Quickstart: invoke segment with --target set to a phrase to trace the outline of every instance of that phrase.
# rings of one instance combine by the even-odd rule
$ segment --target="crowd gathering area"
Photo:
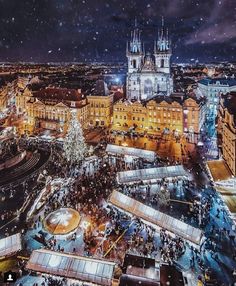
[[[159,158],[155,152],[132,148],[106,144],[96,148],[90,148],[90,153],[77,167],[67,163],[62,154],[62,145],[58,143],[53,145],[49,142],[25,141],[18,142],[22,148],[36,152],[40,149],[50,152],[50,157],[39,173],[34,174],[16,186],[10,185],[1,188],[1,194],[17,198],[17,188],[26,190],[25,200],[32,189],[35,193],[34,202],[26,209],[17,211],[16,227],[8,226],[0,229],[0,266],[14,260],[14,267],[11,271],[16,271],[18,279],[15,285],[21,286],[72,285],[76,286],[83,285],[197,285],[233,285],[236,265],[235,260],[235,238],[230,219],[222,202],[212,186],[200,186],[195,182],[190,170],[178,163],[170,165],[167,159]],[[2,225],[9,216],[7,211],[0,217]]]

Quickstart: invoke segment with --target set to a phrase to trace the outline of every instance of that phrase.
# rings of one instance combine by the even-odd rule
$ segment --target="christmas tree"
[[[86,151],[87,153],[87,148],[83,134],[82,128],[80,123],[78,119],[77,118],[76,112],[72,111],[74,112],[71,112],[71,119],[66,138],[65,138],[63,147],[64,151],[65,157],[70,164],[75,166],[76,165],[80,165],[85,157]]]

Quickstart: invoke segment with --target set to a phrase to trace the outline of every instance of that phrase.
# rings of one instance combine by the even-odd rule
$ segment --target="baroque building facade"
[[[217,129],[219,141],[218,144],[222,152],[223,157],[233,175],[236,176],[236,92],[232,92],[222,96],[220,100],[220,106],[218,112],[218,120]]]
[[[158,135],[171,132],[175,134],[189,134],[190,138],[193,134],[199,135],[203,127],[206,110],[205,99],[198,99],[193,96],[187,96],[183,94],[172,94],[171,96],[167,97],[162,96],[154,98],[144,103],[144,102],[135,101],[133,102],[125,100],[121,100],[114,104],[113,113],[113,121],[112,130],[133,131],[140,134],[151,134]]]
[[[109,90],[106,83],[102,80],[98,80],[96,83],[95,87],[92,91],[87,97],[89,105],[89,114],[88,127],[109,127],[111,123],[111,120],[113,108],[113,101],[114,93]]]
[[[150,53],[145,54],[145,50],[141,40],[141,34],[135,23],[135,30],[131,33],[131,40],[127,44],[126,54],[128,61],[127,84],[127,98],[130,100],[149,100],[158,95],[164,95],[169,96],[173,91],[173,80],[170,71],[171,45],[167,30],[164,27],[164,21],[162,21],[162,26],[161,31],[158,32],[158,37],[157,41],[154,41],[154,53],[152,57]]]
[[[33,93],[27,101],[25,110],[27,114],[28,120],[27,128],[26,128],[29,132],[33,130],[39,130],[43,129],[52,130],[61,133],[66,133],[70,119],[71,114],[71,110],[76,110],[77,117],[83,127],[87,124],[88,116],[88,102],[86,97],[82,93],[80,89],[76,90],[75,89],[57,88],[46,88]]]

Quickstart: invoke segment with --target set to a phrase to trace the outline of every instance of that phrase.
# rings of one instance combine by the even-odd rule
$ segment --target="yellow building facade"
[[[7,106],[7,95],[8,93],[6,88],[2,88],[0,91],[0,111],[5,109]]]
[[[219,147],[221,148],[223,157],[233,175],[236,176],[236,92],[232,92],[231,94],[228,94],[222,97],[220,101],[220,106],[218,112],[218,119],[217,130],[219,137]]]
[[[83,127],[87,125],[89,113],[87,100],[85,96],[81,94],[81,90],[57,89],[46,89],[35,94],[27,101],[26,106],[26,111],[29,123],[27,129],[30,130],[35,130],[33,131],[44,129],[56,131],[60,133],[66,133],[70,119],[71,113],[71,109],[76,110],[78,119]]]
[[[161,98],[157,98],[149,101],[144,104],[138,101],[132,102],[122,100],[113,105],[113,119],[112,130],[120,130],[127,131],[132,129],[139,133],[160,134],[166,131],[170,132],[174,132],[177,134],[183,134],[183,132],[192,132],[199,133],[204,120],[200,117],[204,115],[204,104],[198,103],[196,99],[189,98],[185,100],[178,100],[163,97]]]
[[[111,120],[113,108],[113,92],[111,92],[108,88],[106,83],[102,80],[98,80],[95,85],[94,90],[93,88],[91,92],[87,97],[89,105],[89,120],[88,127],[109,127],[111,123]]]
[[[205,119],[206,113],[206,106],[205,101],[199,101],[192,98],[187,98],[183,103],[183,131],[185,132],[200,133],[202,127],[203,127]]]
[[[109,127],[111,123],[111,120],[113,108],[113,94],[103,96],[102,94],[101,96],[97,95],[91,95],[87,96],[88,101],[89,105],[89,114],[88,127],[95,127],[99,126],[104,127]]]
[[[32,92],[27,88],[25,88],[24,91],[20,92],[21,91],[16,92],[15,100],[16,110],[18,114],[25,113],[27,108],[27,104],[30,99],[32,96]]]

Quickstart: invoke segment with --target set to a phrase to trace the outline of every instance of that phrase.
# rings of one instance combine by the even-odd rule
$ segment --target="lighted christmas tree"
[[[87,148],[83,134],[83,131],[80,123],[78,119],[77,118],[76,112],[72,111],[74,112],[71,112],[71,119],[68,130],[66,138],[65,138],[63,146],[65,157],[70,164],[75,166],[76,165],[81,165],[82,162],[85,157],[87,150]]]

